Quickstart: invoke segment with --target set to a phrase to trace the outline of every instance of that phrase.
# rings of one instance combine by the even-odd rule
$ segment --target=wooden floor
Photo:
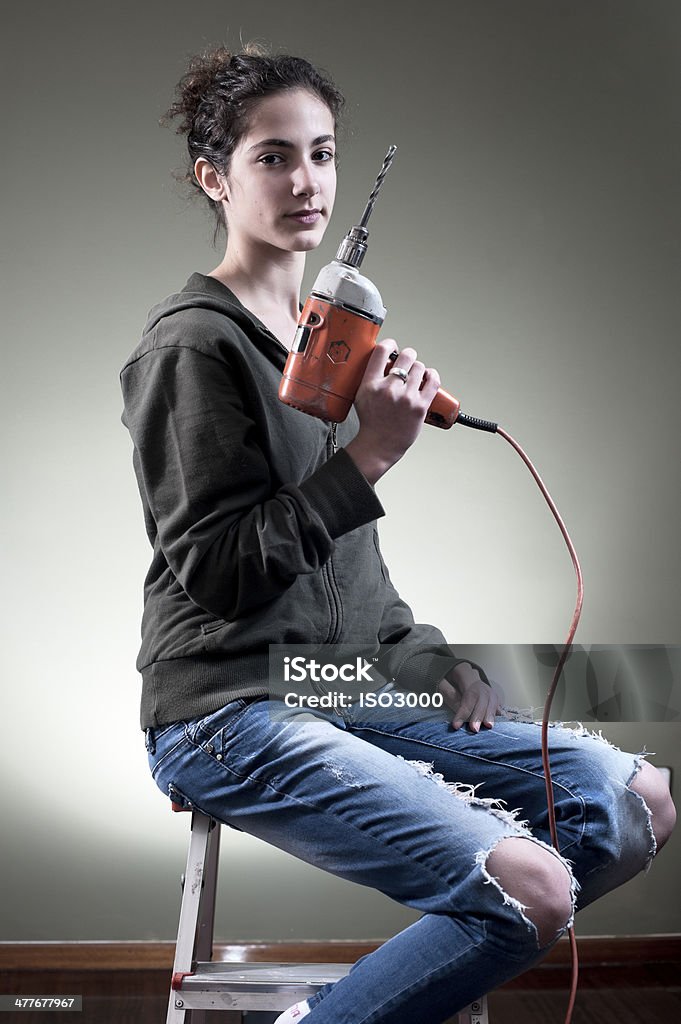
[[[2,1013],[2,1023],[45,1024],[51,1019],[57,1024],[164,1024],[167,1005],[165,986],[158,992],[158,982],[149,986],[149,979],[120,976],[118,980],[119,991],[107,993],[100,989],[91,993],[87,979],[73,979],[73,984],[57,987],[63,992],[83,993],[83,1012],[60,1012],[55,1016],[46,1016],[44,1012],[21,1011]],[[573,1024],[673,1024],[681,1020],[681,985],[649,988],[634,986],[608,988],[592,987],[597,979],[591,977],[589,987],[580,986],[573,1016]],[[490,1024],[563,1024],[567,1006],[568,992],[560,989],[534,989],[510,988],[491,993],[488,997]],[[263,1024],[269,1019],[263,1014],[246,1016],[245,1024],[251,1020]],[[215,1013],[208,1016],[216,1024],[229,1019],[225,1014]],[[6,975],[1,988],[6,992],[9,979]],[[139,991],[145,984],[154,991]],[[417,1020],[403,1024],[420,1024]]]
[[[673,989],[600,989],[580,990],[573,1016],[573,1024],[674,1024],[681,1020],[681,986]],[[51,1017],[42,1012],[2,1013],[3,1021],[27,1024],[44,1024],[51,1019],[57,1024],[164,1024],[167,1005],[166,993],[146,996],[128,993],[110,995],[100,994],[84,997],[82,1013],[61,1012]],[[490,1024],[563,1024],[567,1005],[567,993],[559,990],[538,991],[520,990],[492,992],[488,998]],[[226,1014],[214,1013],[208,1017],[217,1024],[225,1020]],[[267,1019],[263,1013],[246,1019],[264,1023]],[[417,1020],[407,1024],[420,1024]]]
[[[0,1024],[44,1024],[51,1019],[57,1024],[165,1024],[173,944],[0,944],[0,993],[19,995],[83,995],[83,1012],[61,1011],[53,1018],[43,1012],[18,1010],[0,1013]],[[580,941],[580,980],[572,1024],[674,1024],[681,1019],[681,935]],[[567,943],[560,942],[543,963],[488,995],[490,1024],[564,1024],[570,975]],[[244,962],[285,959],[294,962],[352,962],[371,947],[352,946],[352,956],[346,960],[347,944],[290,946],[260,944],[220,946],[216,959]],[[244,1024],[270,1024],[276,1015],[254,1014],[245,1016]],[[207,1018],[216,1024],[234,1024],[234,1014],[212,1013]],[[423,1024],[416,1018],[394,1024]]]
[[[596,989],[579,991],[572,1019],[573,1024],[638,1024],[674,1024],[681,1020],[681,988],[667,990],[653,989]],[[510,992],[500,991],[489,996],[488,1001],[490,1024],[559,1024],[563,1024],[567,1007],[568,992],[552,991],[526,991]]]

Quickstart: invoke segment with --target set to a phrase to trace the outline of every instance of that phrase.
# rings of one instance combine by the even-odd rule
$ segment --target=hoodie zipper
[[[340,591],[335,575],[332,555],[322,567],[322,574],[326,581],[330,607],[332,615],[332,624],[327,643],[335,643],[340,637],[343,625],[343,618]],[[337,422],[332,422],[330,431],[327,437],[326,443],[327,459],[338,452],[337,430],[338,426]],[[261,329],[281,348],[288,352],[283,344],[265,325],[260,323]]]
[[[327,643],[335,643],[341,636],[343,624],[343,618],[340,591],[335,575],[332,556],[322,565],[322,575],[326,582],[332,619],[332,623]],[[338,424],[332,421],[330,430],[327,436],[326,445],[327,459],[338,452],[337,431]],[[288,351],[279,339],[263,324],[259,322],[260,329],[275,342],[278,347]]]
[[[342,632],[343,622],[342,606],[340,592],[335,575],[332,555],[322,567],[323,575],[326,581],[330,599],[330,603],[334,620],[327,640],[329,644],[337,642]],[[333,422],[326,441],[327,454],[329,458],[338,451],[337,438],[337,423]]]
[[[343,621],[340,592],[335,575],[332,556],[322,565],[322,574],[326,582],[332,619],[332,624],[327,643],[336,643],[341,634]],[[328,458],[337,453],[338,449],[337,436],[337,423],[333,421],[326,442],[326,449]],[[260,323],[261,329],[281,348],[288,352],[281,342],[265,325]]]

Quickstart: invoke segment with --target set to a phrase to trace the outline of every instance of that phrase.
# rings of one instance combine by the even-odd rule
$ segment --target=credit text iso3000
[[[443,695],[438,692],[429,693],[425,692],[418,693],[409,691],[392,690],[384,692],[361,692],[359,696],[359,705],[364,708],[417,709],[438,709],[443,707],[444,703]]]

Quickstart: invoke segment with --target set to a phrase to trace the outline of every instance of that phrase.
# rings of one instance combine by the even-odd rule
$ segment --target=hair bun
[[[345,101],[330,78],[303,58],[286,54],[270,55],[266,46],[257,42],[248,42],[239,53],[233,53],[224,46],[211,48],[191,58],[185,73],[176,86],[176,100],[161,119],[163,125],[177,118],[176,134],[186,134],[189,162],[183,180],[205,195],[194,174],[195,161],[202,157],[208,160],[219,173],[227,174],[231,156],[241,137],[247,132],[249,119],[254,104],[268,95],[287,89],[305,89],[318,96],[328,107],[336,124]],[[220,224],[222,218],[222,208],[209,199]]]

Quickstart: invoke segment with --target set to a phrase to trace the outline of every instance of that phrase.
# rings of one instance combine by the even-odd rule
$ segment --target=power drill
[[[367,250],[368,231],[366,227],[379,191],[397,149],[394,145],[389,148],[359,224],[351,228],[341,243],[334,260],[320,271],[302,311],[293,346],[287,359],[279,389],[279,397],[285,403],[307,413],[331,422],[342,422],[349,412],[386,314],[379,292],[372,282],[358,272]],[[426,415],[425,422],[446,429],[452,426],[459,415],[459,402],[445,390],[439,389]]]

